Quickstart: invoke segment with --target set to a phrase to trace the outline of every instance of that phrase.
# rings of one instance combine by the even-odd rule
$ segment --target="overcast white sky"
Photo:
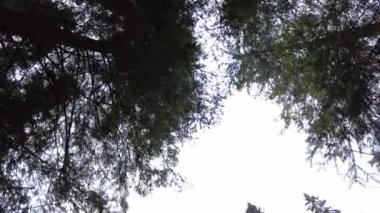
[[[305,162],[306,157],[305,136],[292,128],[280,135],[283,123],[276,120],[280,111],[280,107],[272,103],[251,97],[242,92],[234,95],[227,100],[223,118],[221,124],[198,134],[198,139],[190,143],[182,149],[178,169],[192,185],[186,188],[181,192],[177,192],[173,189],[157,189],[149,196],[142,198],[133,193],[129,199],[130,209],[129,213],[146,213],[150,212],[167,213],[244,213],[248,202],[258,205],[267,213],[301,213],[305,211],[303,192],[319,196],[336,208],[341,209],[343,213],[380,213],[379,205],[380,189],[372,186],[365,188],[355,185],[349,189],[349,184],[332,169],[319,171]]]

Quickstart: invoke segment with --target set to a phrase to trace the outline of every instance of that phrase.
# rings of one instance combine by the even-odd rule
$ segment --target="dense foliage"
[[[380,5],[378,1],[335,0],[327,1],[306,0],[302,1],[293,0],[283,1],[252,1],[226,0],[221,3],[220,8],[221,35],[226,36],[228,51],[234,58],[229,70],[232,82],[239,88],[256,86],[260,92],[284,107],[281,116],[287,126],[293,123],[308,134],[307,141],[311,158],[318,153],[328,161],[339,159],[349,164],[348,175],[356,181],[368,173],[357,164],[355,159],[358,152],[374,155],[373,163],[378,165],[377,156],[379,141],[380,93],[379,89]]]
[[[32,211],[56,211],[60,208],[72,211],[101,211],[105,209],[127,209],[126,199],[129,187],[134,187],[142,196],[155,187],[180,184],[181,178],[172,170],[177,162],[180,142],[187,140],[196,129],[213,124],[218,113],[220,97],[208,87],[210,78],[202,71],[200,60],[202,53],[193,35],[196,18],[195,14],[202,2],[161,0],[157,1],[97,0],[93,1],[81,0],[55,1],[51,0],[5,0],[0,2],[0,194],[0,210],[12,212],[28,209]]]
[[[230,57],[222,58],[230,63],[227,71],[231,84],[239,89],[257,87],[260,92],[283,106],[282,117],[288,127],[292,122],[307,133],[310,157],[319,154],[328,161],[340,159],[349,165],[348,175],[358,181],[361,172],[369,176],[356,162],[357,154],[366,153],[373,156],[372,164],[379,166],[380,117],[379,99],[380,3],[376,1],[340,0],[323,1],[311,0],[264,1],[246,0],[205,1],[201,0],[27,0],[2,0],[0,4],[0,209],[4,211],[56,211],[60,209],[75,211],[101,211],[107,209],[127,209],[126,197],[131,186],[144,196],[155,187],[174,185],[181,183],[181,177],[174,171],[181,142],[188,140],[197,129],[209,126],[217,120],[223,95],[213,84],[217,75],[204,71],[202,64],[204,54],[197,38],[207,33],[203,40],[213,40],[222,45],[210,49],[224,50]]]

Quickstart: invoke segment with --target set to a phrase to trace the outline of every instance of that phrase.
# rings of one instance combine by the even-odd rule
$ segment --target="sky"
[[[237,92],[226,101],[222,120],[220,124],[197,133],[196,139],[187,143],[182,149],[177,169],[186,179],[189,184],[180,192],[172,188],[156,189],[149,195],[143,198],[132,192],[129,198],[129,213],[146,213],[150,212],[163,213],[244,213],[248,202],[261,207],[265,213],[281,213],[285,212],[298,213],[306,212],[303,193],[314,195],[327,200],[328,204],[340,210],[344,213],[380,213],[378,202],[380,195],[380,184],[370,184],[365,188],[359,185],[350,186],[349,182],[337,173],[333,166],[322,170],[317,166],[311,167],[307,161],[305,135],[292,127],[281,134],[283,123],[279,120],[280,106],[260,98],[254,98],[243,92]]]

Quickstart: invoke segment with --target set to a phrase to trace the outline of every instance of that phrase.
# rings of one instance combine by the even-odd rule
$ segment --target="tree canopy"
[[[372,163],[378,165],[377,156],[379,141],[379,111],[379,65],[380,6],[378,1],[335,0],[329,1],[306,0],[302,1],[292,0],[280,2],[274,1],[250,1],[224,0],[220,6],[221,35],[227,37],[228,53],[234,57],[228,71],[231,77],[231,82],[239,88],[249,87],[258,87],[259,93],[284,106],[281,117],[285,122],[286,127],[293,123],[308,134],[307,142],[311,159],[318,153],[328,161],[341,160],[349,164],[348,174],[354,181],[364,177],[368,177],[368,173],[356,163],[355,159],[359,153],[374,155]]]
[[[208,77],[202,70],[201,58],[203,54],[193,34],[196,18],[195,14],[202,2],[161,0],[157,1],[97,0],[93,1],[81,0],[58,1],[48,0],[6,0],[0,2],[0,194],[0,210],[7,212],[16,212],[25,209],[36,211],[64,209],[74,211],[102,211],[106,209],[127,209],[126,199],[129,188],[133,187],[143,196],[155,187],[180,184],[181,178],[173,169],[177,161],[180,143],[191,138],[192,133],[199,128],[208,126],[217,120],[221,97],[211,90]]]
[[[214,124],[218,119],[224,94],[214,86],[216,74],[205,71],[202,62],[206,54],[198,39],[200,32],[196,30],[200,25],[214,37],[229,56],[228,81],[239,89],[257,87],[260,93],[282,105],[283,109],[281,116],[287,128],[292,122],[307,133],[310,157],[319,154],[328,161],[340,159],[349,164],[348,173],[353,180],[359,180],[361,172],[368,175],[355,161],[357,154],[366,153],[373,156],[372,164],[379,167],[380,116],[379,99],[380,3],[376,1],[342,0],[321,1],[313,0],[262,1],[246,0],[205,1],[201,0],[27,0],[2,0],[0,7],[0,209],[4,211],[54,211],[61,209],[76,211],[100,211],[114,209],[128,209],[126,198],[131,187],[144,196],[154,188],[180,184],[182,180],[173,168],[177,164],[180,144],[189,139],[196,130]],[[199,20],[207,16],[215,26]]]

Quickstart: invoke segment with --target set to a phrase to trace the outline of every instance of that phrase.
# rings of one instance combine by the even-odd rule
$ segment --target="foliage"
[[[308,134],[307,142],[309,146],[310,160],[318,153],[328,161],[341,160],[349,165],[348,175],[354,180],[360,180],[363,174],[368,178],[368,173],[357,164],[355,159],[358,153],[372,154],[376,152],[379,145],[379,89],[379,41],[380,29],[379,2],[375,1],[338,0],[328,1],[317,1],[313,0],[303,1],[288,0],[280,3],[276,1],[245,1],[227,0],[220,4],[220,35],[228,38],[223,41],[228,44],[228,52],[235,58],[229,68],[232,83],[239,88],[257,86],[260,93],[282,105],[283,109],[281,116],[287,128],[292,122]],[[379,164],[375,157],[372,163]]]
[[[332,209],[331,207],[327,207],[326,204],[326,200],[321,200],[317,197],[315,196],[311,196],[305,193],[304,196],[306,201],[305,205],[308,211],[315,213],[341,213],[341,211],[340,210]],[[248,203],[248,206],[246,210],[246,213],[263,213],[260,208],[256,207],[257,206],[250,204],[252,203]]]
[[[339,210],[333,209],[330,207],[326,207],[326,200],[321,200],[317,197],[315,196],[311,196],[307,194],[304,194],[304,198],[305,196],[307,210],[308,210],[314,213],[341,213],[341,211]]]
[[[257,206],[250,204],[252,203],[248,203],[247,210],[246,208],[246,213],[263,213],[260,208],[256,207]]]
[[[339,159],[349,164],[348,175],[356,181],[360,178],[359,172],[369,175],[356,162],[356,153],[366,153],[374,156],[371,164],[380,167],[379,154],[380,129],[379,88],[380,4],[376,1],[338,0],[326,1],[308,0],[302,1],[290,0],[284,1],[228,0],[211,3],[201,0],[139,0],[29,0],[2,0],[0,6],[0,208],[5,211],[19,211],[29,209],[35,211],[57,211],[61,209],[76,211],[99,211],[122,208],[126,211],[128,190],[132,187],[144,196],[154,188],[180,184],[182,179],[173,169],[177,162],[180,143],[188,140],[197,129],[210,126],[217,121],[223,95],[218,89],[211,87],[214,79],[204,71],[201,62],[205,56],[196,40],[195,26],[201,16],[212,16],[217,25],[212,36],[225,45],[227,51],[233,58],[228,70],[232,84],[238,88],[258,86],[260,93],[283,105],[282,117],[287,128],[292,122],[308,133],[310,160],[319,153],[328,161]]]
[[[0,2],[0,194],[0,209],[7,212],[15,212],[28,209],[32,211],[99,211],[122,208],[126,211],[128,190],[133,187],[142,195],[149,193],[153,187],[163,187],[180,184],[182,179],[173,169],[178,160],[179,145],[190,138],[193,132],[202,127],[207,127],[216,121],[219,114],[221,95],[210,87],[210,77],[203,72],[200,61],[203,55],[193,35],[196,18],[195,13],[202,5],[202,1],[170,1],[74,0],[62,1],[44,0],[22,1],[5,0]]]

